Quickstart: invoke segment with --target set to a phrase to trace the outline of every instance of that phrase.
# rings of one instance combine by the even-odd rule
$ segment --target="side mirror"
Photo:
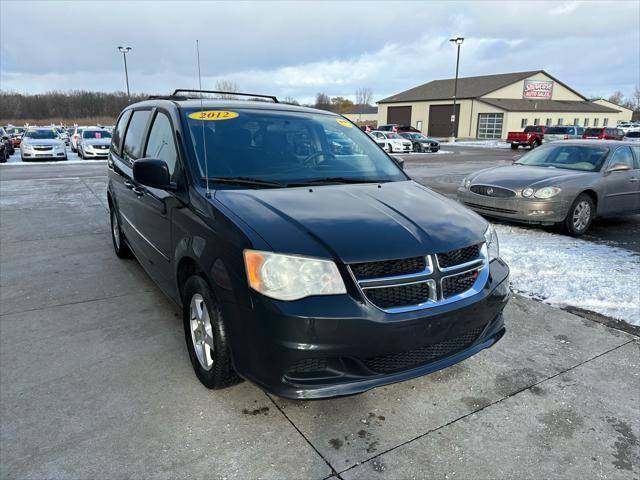
[[[2,139],[3,141],[7,141],[11,138],[8,136],[3,136]]]
[[[514,155],[512,158],[512,162],[514,163],[522,157],[522,155]]]
[[[390,156],[395,163],[403,170],[404,170],[404,159],[400,157],[394,155],[390,155]]]
[[[171,182],[171,179],[168,166],[163,160],[151,158],[144,158],[136,160],[133,164],[133,177],[136,182],[145,186],[166,190],[175,190],[176,188],[175,184]]]
[[[608,167],[606,171],[607,173],[612,172],[617,172],[626,171],[630,170],[630,169],[629,165],[625,164],[617,163],[619,164],[614,164]]]

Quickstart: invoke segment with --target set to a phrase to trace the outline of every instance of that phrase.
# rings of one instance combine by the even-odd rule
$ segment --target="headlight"
[[[295,300],[314,295],[329,295],[346,293],[346,288],[337,267],[333,261],[302,256],[279,254],[269,252],[250,250],[244,250],[244,257],[249,285],[258,292],[268,297],[280,300]]]
[[[468,189],[470,185],[471,181],[468,177],[465,177],[462,181],[460,185],[466,189]]]
[[[522,192],[522,196],[527,198],[532,196],[533,195],[535,191],[533,188],[529,187],[526,187]]]
[[[492,225],[489,225],[485,233],[485,238],[489,259],[490,262],[494,259],[499,258],[500,254],[499,249],[499,242],[498,238],[497,233]]]
[[[556,195],[562,191],[559,187],[544,187],[540,189],[538,189],[533,196],[539,199],[545,199],[550,198]]]
[[[26,143],[22,143],[23,146],[25,150],[33,150],[33,148],[30,144]]]

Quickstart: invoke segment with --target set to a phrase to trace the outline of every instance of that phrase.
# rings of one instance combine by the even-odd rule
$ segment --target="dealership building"
[[[590,127],[615,126],[618,122],[631,120],[632,111],[603,100],[591,101],[564,83],[542,70],[461,78],[457,81],[457,97],[455,115],[455,127],[452,122],[454,87],[455,79],[435,80],[378,101],[378,125],[390,123],[413,126],[432,137],[450,137],[454,127],[456,137],[486,139],[504,139],[509,131],[521,131],[526,125],[576,125]]]

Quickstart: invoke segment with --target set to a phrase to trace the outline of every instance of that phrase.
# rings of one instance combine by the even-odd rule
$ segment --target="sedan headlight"
[[[522,196],[528,198],[532,196],[535,192],[534,188],[528,187],[522,191]]]
[[[22,145],[25,150],[33,150],[33,146],[27,143],[24,143],[23,141]]]
[[[499,257],[500,255],[499,248],[499,241],[497,233],[492,225],[489,225],[487,229],[484,234],[489,258],[489,262]]]
[[[244,250],[244,257],[249,285],[258,292],[268,297],[280,300],[295,300],[314,295],[329,295],[346,293],[345,285],[335,263],[329,260],[293,255],[278,254],[270,252],[251,250]]]
[[[471,182],[471,180],[467,177],[466,177],[462,180],[461,185],[462,187],[466,189],[469,189]]]
[[[535,192],[534,197],[540,199],[545,199],[550,198],[555,196],[561,192],[561,188],[557,187],[554,187],[550,186],[552,187],[544,187],[540,189],[539,189]]]

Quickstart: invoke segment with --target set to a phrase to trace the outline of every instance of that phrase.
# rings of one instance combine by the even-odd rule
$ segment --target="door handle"
[[[134,184],[130,181],[129,180],[125,180],[124,183],[125,187],[129,189],[133,189],[134,188]]]
[[[145,192],[144,188],[138,187],[133,186],[131,189],[137,196],[142,196],[146,193]]]
[[[640,180],[636,177],[631,177],[629,180],[629,182],[637,182]]]

